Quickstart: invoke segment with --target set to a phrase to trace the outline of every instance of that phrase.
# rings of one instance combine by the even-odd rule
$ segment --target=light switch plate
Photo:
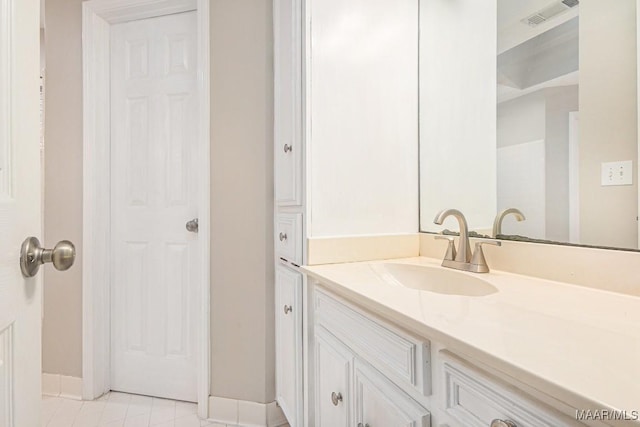
[[[612,186],[633,185],[633,180],[632,176],[633,170],[633,160],[623,161],[602,163],[601,176],[601,186]]]

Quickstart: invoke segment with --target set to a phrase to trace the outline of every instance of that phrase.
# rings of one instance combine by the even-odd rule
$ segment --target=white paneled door
[[[197,216],[197,103],[196,12],[189,12],[113,25],[111,35],[111,228],[112,241],[111,326],[111,388],[115,390],[189,401],[197,401],[196,340],[198,336],[197,233],[187,231],[185,223]]]
[[[40,236],[41,203],[40,180],[39,133],[39,0],[0,0],[0,427],[40,427],[41,329],[41,273],[30,279],[23,279],[19,263],[21,243],[27,236]]]

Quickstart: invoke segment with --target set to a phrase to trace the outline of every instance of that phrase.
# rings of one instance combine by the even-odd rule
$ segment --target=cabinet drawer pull
[[[506,420],[495,419],[491,422],[490,427],[517,427],[517,426],[514,421]]]
[[[284,151],[285,153],[292,152],[292,146],[288,144],[284,144]]]
[[[287,240],[287,234],[285,233],[280,232],[279,235],[279,240],[282,242],[286,240]]]
[[[290,305],[284,305],[284,313],[287,314],[291,312],[292,312],[292,306]]]
[[[338,393],[332,392],[331,396],[331,400],[334,406],[338,406],[339,403],[343,401],[343,397],[342,397],[341,393]]]

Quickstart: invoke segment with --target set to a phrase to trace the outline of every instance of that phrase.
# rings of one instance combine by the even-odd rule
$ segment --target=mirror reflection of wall
[[[548,0],[515,2],[502,0],[498,2],[497,117],[497,211],[516,206],[526,214],[526,221],[518,222],[508,217],[504,221],[503,234],[578,243],[578,236],[570,236],[570,229],[576,226],[578,218],[571,215],[573,204],[578,200],[577,187],[569,184],[577,178],[570,175],[577,172],[576,159],[570,156],[570,147],[578,144],[570,137],[579,134],[570,127],[579,110],[579,2],[557,2],[550,5]]]
[[[454,85],[446,85],[446,76],[439,83],[449,91],[441,94],[427,80],[438,68],[442,76],[454,74],[446,67],[456,68],[442,59],[435,69],[428,61],[439,48],[427,40],[429,19],[425,13],[421,18],[421,135],[421,231],[441,231],[429,223],[438,208],[460,207],[463,212],[476,209],[464,205],[482,206],[482,215],[468,215],[470,229],[487,233],[488,217],[506,208],[516,207],[525,213],[526,221],[518,222],[512,214],[504,219],[501,234],[543,240],[630,249],[638,249],[638,192],[637,179],[638,145],[636,0],[497,0],[494,33],[495,46],[488,40],[490,17],[485,17],[483,26],[459,11],[476,7],[470,1],[462,0],[465,6],[449,11],[443,0],[432,0],[450,14],[439,14],[440,26],[447,25],[474,35],[474,39],[451,47],[448,39],[438,42],[473,60],[465,70],[469,78]],[[492,48],[494,55],[494,82],[497,86],[494,110],[495,136],[490,142],[492,128],[478,125],[479,117],[486,117],[489,81],[479,76],[492,67],[485,61]],[[459,117],[458,124],[476,128],[473,139],[444,124],[452,117]],[[478,154],[493,147],[496,164]],[[448,168],[459,178],[446,180],[438,177]],[[472,167],[474,180],[454,172]],[[424,105],[430,100],[437,100],[438,109]],[[495,188],[486,188],[494,175]],[[482,190],[475,186],[482,180]]]
[[[605,166],[601,163],[631,161],[631,169],[622,169],[634,183],[633,175],[637,157],[636,128],[636,63],[635,0],[623,0],[618,2],[559,0],[551,3],[547,0],[508,1],[498,0],[497,188],[498,210],[515,206],[526,212],[527,221],[504,220],[503,233],[564,242],[638,248],[637,211],[637,190],[634,185],[604,185],[603,179],[616,180],[621,171],[619,165]],[[610,224],[610,216],[618,218],[618,225]],[[580,118],[582,109],[590,116]],[[611,168],[603,178],[603,168]],[[611,116],[610,107],[618,113]]]
[[[613,2],[598,0],[583,0],[580,4],[580,127],[579,157],[580,179],[579,185],[580,242],[586,244],[604,245],[625,248],[638,248],[638,197],[637,174],[638,146],[637,117],[637,65],[636,0],[617,0]],[[601,182],[602,162],[632,161],[632,185],[612,186],[603,186]]]

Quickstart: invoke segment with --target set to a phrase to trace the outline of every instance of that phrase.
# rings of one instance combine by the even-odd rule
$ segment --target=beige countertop
[[[452,350],[483,363],[577,409],[607,409],[640,411],[640,298],[494,270],[486,274],[461,273],[484,279],[497,288],[499,292],[479,297],[448,295],[406,288],[380,274],[379,263],[400,263],[438,267],[441,261],[423,257],[391,260],[323,265],[302,268],[303,272],[319,281],[334,292],[426,338],[440,342]],[[615,272],[611,272],[611,280],[615,280]]]

